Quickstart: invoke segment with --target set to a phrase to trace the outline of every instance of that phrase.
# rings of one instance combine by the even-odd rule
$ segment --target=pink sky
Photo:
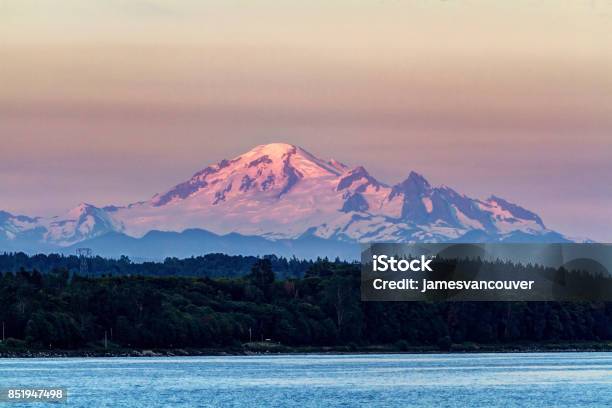
[[[5,0],[0,7],[0,209],[18,213],[49,215],[86,201],[99,205],[137,201],[170,187],[210,163],[240,154],[255,145],[276,140],[297,144],[319,156],[336,158],[350,165],[364,165],[378,178],[391,183],[400,181],[414,168],[435,184],[444,183],[475,197],[498,194],[538,212],[549,226],[565,233],[612,241],[612,5],[608,2],[508,1],[309,1],[299,5],[266,1],[147,1]]]

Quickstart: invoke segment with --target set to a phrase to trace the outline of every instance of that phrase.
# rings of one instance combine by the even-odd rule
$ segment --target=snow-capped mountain
[[[119,232],[123,231],[123,226],[121,222],[113,218],[106,210],[98,208],[90,204],[81,203],[62,217],[55,217],[46,221],[46,232],[45,237],[46,241],[58,244],[63,246],[73,244],[94,237],[100,236],[112,231]]]
[[[21,215],[14,215],[4,211],[0,211],[0,242],[5,241],[10,241],[15,240],[25,235],[35,236],[35,239],[42,239],[46,230],[39,225],[40,218],[33,218]]]
[[[152,231],[168,231],[179,232],[191,229],[203,229],[220,235],[235,233],[266,238],[270,240],[289,240],[309,236],[346,242],[370,242],[375,241],[396,242],[470,240],[520,240],[565,241],[565,237],[546,228],[541,218],[534,213],[496,196],[483,200],[471,198],[445,186],[432,187],[423,176],[413,172],[402,182],[391,186],[375,179],[361,166],[353,168],[334,160],[323,160],[299,147],[283,143],[275,143],[259,146],[230,160],[223,160],[196,173],[188,180],[145,201],[123,206],[97,207],[83,203],[63,216],[48,219],[16,216],[0,211],[0,242],[28,237],[43,243],[66,246],[113,232],[139,238]]]
[[[121,223],[112,218],[107,211],[88,204],[82,203],[62,216],[47,218],[37,217],[33,218],[21,215],[16,216],[6,212],[0,211],[0,241],[35,241],[62,246],[66,246],[111,232],[123,231]]]

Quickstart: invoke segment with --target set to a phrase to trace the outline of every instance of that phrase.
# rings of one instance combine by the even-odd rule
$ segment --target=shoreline
[[[66,358],[150,357],[187,357],[210,356],[234,356],[326,354],[345,355],[404,354],[449,354],[526,353],[612,352],[612,343],[564,343],[492,345],[480,344],[455,344],[446,350],[434,346],[408,347],[401,349],[387,345],[383,345],[363,347],[345,346],[331,347],[289,347],[273,343],[256,343],[248,344],[241,348],[221,349],[209,348],[135,349],[127,348],[105,349],[48,350],[0,349],[0,359],[23,358]]]

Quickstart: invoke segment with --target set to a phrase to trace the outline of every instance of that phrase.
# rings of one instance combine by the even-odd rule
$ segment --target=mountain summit
[[[194,174],[191,178],[147,200],[125,206],[111,206],[100,208],[84,203],[62,216],[49,219],[16,216],[0,211],[0,244],[28,239],[43,243],[64,246],[112,233],[121,233],[138,239],[153,231],[170,231],[179,232],[192,229],[204,229],[216,234],[235,233],[275,240],[296,239],[308,236],[344,242],[433,242],[479,240],[503,241],[520,239],[537,241],[566,240],[563,236],[547,229],[539,215],[496,196],[483,200],[471,198],[448,187],[433,186],[420,174],[411,171],[404,181],[391,186],[376,179],[362,166],[351,168],[335,160],[324,160],[297,146],[284,143],[274,143],[258,146],[239,156],[210,165]]]
[[[275,143],[258,146],[246,153],[231,160],[223,160],[215,165],[209,166],[193,175],[191,179],[176,186],[167,192],[155,196],[152,201],[153,206],[164,206],[174,201],[187,199],[195,195],[205,195],[199,199],[207,200],[206,193],[212,193],[213,206],[232,197],[241,197],[258,195],[273,198],[278,198],[287,193],[300,181],[324,181],[331,178],[336,178],[345,171],[341,164],[334,162],[324,162],[301,148],[283,143]]]

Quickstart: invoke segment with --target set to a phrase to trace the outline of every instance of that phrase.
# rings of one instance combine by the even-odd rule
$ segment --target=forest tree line
[[[85,258],[89,275],[94,277],[109,276],[172,276],[217,277],[241,277],[249,274],[254,263],[261,258],[253,256],[234,256],[216,253],[183,259],[173,258],[167,258],[162,262],[136,262],[125,256],[116,259],[97,256]],[[47,254],[28,255],[22,252],[10,253],[0,253],[0,272],[17,272],[21,270],[38,271],[44,274],[56,270],[66,270],[71,274],[80,273],[82,259],[75,255]],[[262,257],[269,259],[278,278],[302,277],[316,261],[279,257],[272,255]]]
[[[99,347],[103,338],[116,347],[147,348],[215,348],[238,347],[246,342],[267,339],[290,346],[320,346],[394,344],[443,347],[468,342],[483,344],[498,344],[516,342],[538,343],[556,341],[612,341],[612,303],[504,302],[361,302],[360,297],[360,272],[357,264],[321,260],[311,263],[302,278],[279,278],[269,257],[255,260],[246,276],[228,278],[118,275],[90,278],[71,273],[66,269],[57,269],[44,273],[34,270],[2,273],[0,277],[0,319],[4,327],[5,343],[40,349],[69,349]]]

